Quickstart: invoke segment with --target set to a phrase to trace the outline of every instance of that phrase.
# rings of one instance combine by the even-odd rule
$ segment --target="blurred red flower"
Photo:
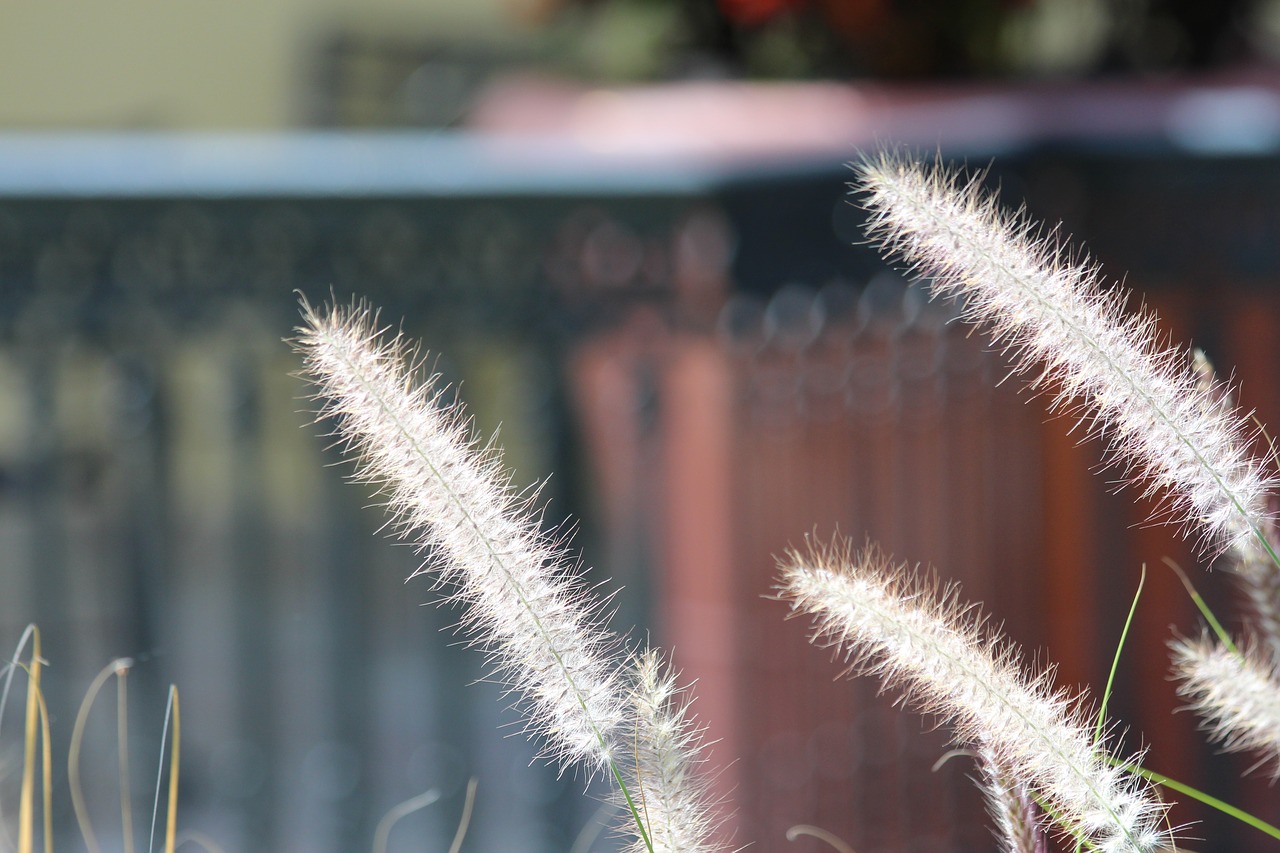
[[[737,25],[754,26],[763,24],[785,11],[806,5],[807,0],[717,0],[720,11],[728,19]]]

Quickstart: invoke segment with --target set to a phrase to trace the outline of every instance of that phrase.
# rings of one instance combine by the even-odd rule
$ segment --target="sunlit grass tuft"
[[[25,629],[5,672],[0,693],[0,719],[2,723],[16,672],[26,674],[27,691],[23,733],[23,757],[18,812],[18,835],[15,843],[10,837],[8,845],[20,853],[33,853],[36,846],[36,774],[39,769],[42,806],[41,839],[45,853],[54,851],[51,730],[48,710],[41,687],[43,665],[39,628],[33,624]],[[88,718],[94,704],[107,681],[114,677],[117,684],[116,718],[118,783],[121,820],[121,849],[126,853],[136,853],[129,758],[127,676],[133,661],[123,658],[112,661],[97,674],[88,688],[77,713],[68,749],[67,770],[70,796],[75,819],[87,852],[100,853],[103,849],[92,826],[82,784],[81,761]],[[161,767],[157,779],[149,851],[154,851],[164,771],[165,746],[169,746],[169,782],[165,798],[165,824],[162,841],[165,853],[173,853],[180,841],[177,829],[178,786],[180,758],[180,714],[177,687],[169,686],[165,728],[161,745]],[[220,848],[199,833],[187,832],[184,838],[217,853]],[[23,654],[29,645],[31,654],[24,661]]]

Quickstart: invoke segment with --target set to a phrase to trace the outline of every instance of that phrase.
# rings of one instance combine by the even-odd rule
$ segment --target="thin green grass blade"
[[[1121,654],[1126,642],[1145,583],[1146,573],[1146,567],[1145,562],[1142,567],[1140,578],[1116,648],[1105,689],[1099,709],[1094,738],[1095,742],[1100,742],[1104,732],[1107,707],[1113,691],[1114,682]]]
[[[1242,654],[1228,633],[1213,613],[1179,565],[1168,556],[1162,560],[1177,574],[1191,598],[1222,644],[1238,657],[1243,658]]]
[[[1187,796],[1238,820],[1276,839],[1280,839],[1280,829],[1241,809],[1191,786],[1145,768],[1133,765],[1124,765],[1125,769],[1152,782]]]
[[[655,853],[653,845],[646,825],[616,762],[611,760],[609,766],[622,795],[625,803],[635,823],[640,837],[649,853]]]

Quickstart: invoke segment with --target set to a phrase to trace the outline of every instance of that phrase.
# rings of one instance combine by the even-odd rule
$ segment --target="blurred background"
[[[848,161],[883,144],[990,170],[991,188],[1074,235],[1159,311],[1175,340],[1193,342],[1240,382],[1242,405],[1279,425],[1280,1],[1138,0],[290,0],[187,3],[126,1],[0,5],[0,648],[15,645],[29,621],[42,627],[56,768],[64,767],[76,710],[92,677],[115,656],[129,656],[134,803],[151,804],[167,683],[182,693],[182,825],[233,851],[365,850],[395,804],[432,789],[442,798],[395,826],[389,850],[448,849],[470,777],[479,780],[476,813],[464,851],[610,851],[617,844],[584,780],[542,765],[475,651],[462,648],[428,578],[405,582],[419,558],[375,533],[384,521],[368,488],[345,484],[285,341],[297,320],[297,299],[365,297],[427,346],[486,434],[498,428],[518,485],[549,479],[548,526],[574,518],[589,582],[618,588],[616,628],[671,649],[715,743],[709,759],[736,844],[799,853],[829,849],[814,838],[785,839],[794,824],[820,825],[862,852],[990,850],[992,842],[968,757],[946,760],[947,737],[864,682],[836,680],[841,667],[770,599],[775,553],[838,530],[959,580],[1036,660],[1059,662],[1061,684],[1101,686],[1142,565],[1149,575],[1112,706],[1129,746],[1150,746],[1149,766],[1277,820],[1280,800],[1261,772],[1206,747],[1166,679],[1166,639],[1200,627],[1165,557],[1183,564],[1221,614],[1240,613],[1228,576],[1200,572],[1190,548],[1097,466],[1100,450],[1009,379],[1007,362],[860,245],[861,212],[847,199]],[[88,804],[105,850],[121,850],[111,690],[90,715],[82,760]],[[0,837],[12,845],[22,741],[16,700],[0,722]],[[1262,850],[1261,838],[1197,808],[1178,808],[1200,850]],[[57,850],[81,849],[62,769],[55,787]]]

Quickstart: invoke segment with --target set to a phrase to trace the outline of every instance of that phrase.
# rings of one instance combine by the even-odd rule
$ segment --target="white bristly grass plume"
[[[423,368],[415,346],[377,326],[377,316],[363,305],[318,311],[303,302],[303,322],[294,343],[304,360],[305,375],[317,386],[321,417],[335,419],[338,438],[357,461],[356,478],[379,485],[398,533],[429,555],[429,563],[453,600],[464,607],[463,626],[491,658],[500,679],[525,698],[529,731],[542,738],[545,753],[563,767],[577,763],[612,776],[623,804],[634,853],[715,853],[725,848],[711,839],[716,829],[702,783],[695,772],[701,761],[701,732],[689,719],[688,702],[653,650],[636,657],[631,671],[624,667],[620,640],[606,627],[600,603],[590,601],[562,544],[542,533],[532,497],[513,491],[496,448],[479,445],[458,405],[445,402],[447,394]]]
[[[710,853],[724,849],[713,840],[716,828],[705,784],[696,774],[703,754],[702,730],[690,719],[689,698],[677,684],[677,677],[666,668],[657,650],[648,650],[636,661],[631,697],[634,714],[634,772],[641,801],[640,807],[655,853]],[[638,839],[630,850],[636,853],[645,849]]]
[[[1280,571],[1269,552],[1255,536],[1239,541],[1224,557],[1222,564],[1238,578],[1249,603],[1252,627],[1260,641],[1265,644],[1272,658],[1280,661]],[[1194,348],[1191,354],[1191,369],[1196,378],[1202,401],[1214,412],[1230,417],[1235,407],[1232,389],[1218,378],[1212,363],[1202,350]],[[1267,537],[1274,540],[1274,531]]]
[[[1096,264],[1070,250],[1056,232],[1045,233],[1022,212],[1007,213],[979,186],[980,176],[964,177],[939,166],[930,170],[887,153],[857,164],[858,186],[869,217],[867,233],[887,256],[897,258],[930,283],[936,293],[958,297],[965,319],[985,325],[1025,372],[1040,367],[1058,382],[1057,405],[1071,406],[1085,399],[1094,415],[1093,427],[1107,436],[1110,453],[1132,479],[1145,480],[1149,493],[1166,497],[1172,519],[1198,531],[1209,548],[1225,550],[1252,538],[1271,553],[1271,523],[1266,498],[1271,482],[1248,449],[1247,419],[1207,398],[1182,351],[1163,345],[1149,310],[1125,311],[1126,289],[1102,286]]]
[[[451,598],[465,605],[463,624],[474,642],[489,654],[500,678],[526,699],[530,731],[542,737],[545,753],[563,766],[580,762],[595,771],[614,772],[616,736],[628,714],[625,687],[610,660],[618,646],[597,607],[589,603],[561,544],[543,534],[529,499],[513,491],[496,448],[480,446],[458,406],[445,403],[446,392],[422,368],[415,349],[401,337],[377,328],[377,317],[364,305],[318,311],[303,303],[303,321],[294,343],[305,362],[305,374],[317,387],[321,415],[337,422],[337,436],[357,462],[357,478],[380,486],[398,533],[425,552]]]
[[[1280,571],[1260,547],[1243,547],[1234,550],[1231,555],[1230,568],[1240,579],[1251,610],[1251,624],[1261,642],[1265,643],[1271,658],[1280,662]]]
[[[1261,754],[1264,762],[1273,764],[1273,774],[1280,778],[1280,674],[1275,663],[1257,648],[1231,649],[1204,635],[1196,639],[1178,638],[1171,643],[1174,674],[1179,683],[1178,693],[1187,699],[1212,736],[1230,751],[1255,751]]]
[[[879,676],[886,685],[902,690],[913,704],[951,725],[959,743],[989,748],[1012,782],[1026,787],[1068,840],[1105,853],[1157,850],[1172,843],[1172,832],[1164,826],[1166,809],[1147,783],[1124,769],[1093,737],[1094,722],[1081,697],[1071,697],[1051,686],[1051,670],[1028,676],[1015,648],[986,623],[973,607],[960,601],[955,590],[894,565],[873,546],[855,557],[847,543],[837,542],[828,547],[811,547],[806,553],[791,552],[781,564],[781,597],[790,602],[794,611],[815,617],[817,639],[839,647],[855,671]]]
[[[996,825],[996,834],[1002,853],[1047,853],[1047,848],[1037,820],[1037,813],[1028,788],[1017,781],[1005,768],[997,752],[983,745],[977,751],[982,777],[982,787],[988,810]]]
[[[712,840],[716,827],[705,787],[695,775],[702,753],[701,731],[689,720],[687,699],[677,685],[676,676],[667,671],[656,651],[649,649],[636,660],[631,697],[635,721],[633,769],[637,784],[633,795],[639,798],[638,808],[647,827],[653,853],[708,853],[723,849]],[[628,852],[645,853],[644,840],[636,839]]]

